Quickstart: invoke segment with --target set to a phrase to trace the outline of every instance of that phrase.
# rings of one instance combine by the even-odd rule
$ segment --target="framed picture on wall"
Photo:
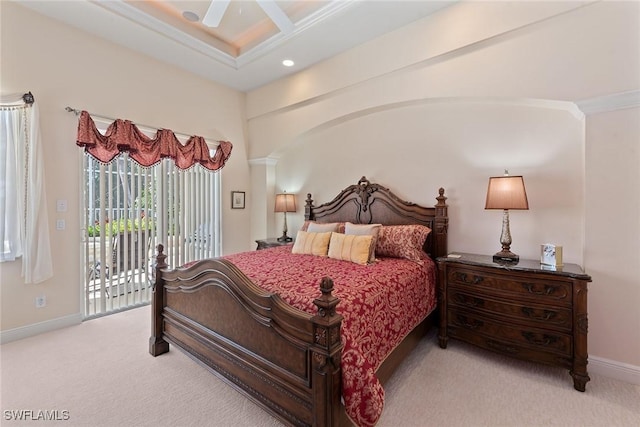
[[[549,266],[558,267],[562,267],[562,246],[547,243],[541,245],[541,264]]]
[[[232,199],[232,203],[231,208],[234,209],[244,209],[245,207],[245,192],[241,191],[232,191],[231,194]]]

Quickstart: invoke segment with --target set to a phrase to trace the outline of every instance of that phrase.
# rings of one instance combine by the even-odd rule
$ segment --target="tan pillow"
[[[345,225],[345,234],[350,235],[370,235],[373,237],[372,241],[371,250],[369,256],[369,261],[370,263],[375,261],[375,250],[379,232],[382,226],[381,224],[355,224],[348,222]]]
[[[332,232],[318,233],[313,233],[300,230],[298,231],[296,239],[292,249],[292,253],[297,254],[306,254],[322,256],[327,256],[329,243]]]
[[[355,236],[357,235],[349,235],[338,233],[331,233],[328,255],[330,258],[348,261],[363,265],[367,264],[369,260],[369,256],[372,246],[373,236],[369,235]]]

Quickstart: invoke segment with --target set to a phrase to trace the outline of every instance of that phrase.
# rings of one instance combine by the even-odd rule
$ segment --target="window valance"
[[[101,162],[109,163],[122,152],[128,152],[131,159],[135,161],[142,166],[149,167],[159,162],[164,158],[172,158],[179,169],[187,169],[198,163],[207,169],[214,171],[221,169],[229,158],[232,150],[232,143],[227,141],[215,141],[219,144],[212,157],[210,153],[210,149],[203,137],[197,136],[191,136],[184,145],[179,141],[173,131],[166,129],[158,129],[154,138],[147,137],[135,124],[128,120],[116,119],[108,128],[103,136],[99,131],[88,111],[81,111],[78,126],[77,145],[84,148],[86,152]]]

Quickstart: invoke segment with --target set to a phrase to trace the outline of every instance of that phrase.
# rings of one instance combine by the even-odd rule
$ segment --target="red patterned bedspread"
[[[224,257],[236,265],[256,284],[264,289],[278,294],[292,306],[312,314],[318,311],[312,301],[319,296],[319,282],[322,277],[329,276],[334,280],[334,295],[342,300],[336,309],[344,318],[342,325],[342,337],[344,346],[342,358],[342,391],[347,414],[358,426],[374,426],[383,410],[384,390],[374,373],[385,359],[414,327],[418,325],[436,306],[436,268],[432,260],[425,255],[423,263],[397,258],[382,258],[374,264],[364,266],[349,262],[310,255],[291,254],[291,246],[282,246],[264,250],[234,254]]]

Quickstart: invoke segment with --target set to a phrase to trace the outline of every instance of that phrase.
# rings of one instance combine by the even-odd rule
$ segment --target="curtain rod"
[[[145,128],[149,130],[156,131],[163,129],[158,127],[135,123],[136,126],[140,128]],[[92,116],[104,120],[113,122],[117,120],[117,119],[88,112]],[[68,106],[64,108],[68,112],[73,113],[77,116],[79,116],[82,110],[75,109]],[[188,139],[194,136],[185,133],[171,130],[176,135]],[[218,141],[212,138],[204,137],[205,141],[210,141],[216,144]]]

